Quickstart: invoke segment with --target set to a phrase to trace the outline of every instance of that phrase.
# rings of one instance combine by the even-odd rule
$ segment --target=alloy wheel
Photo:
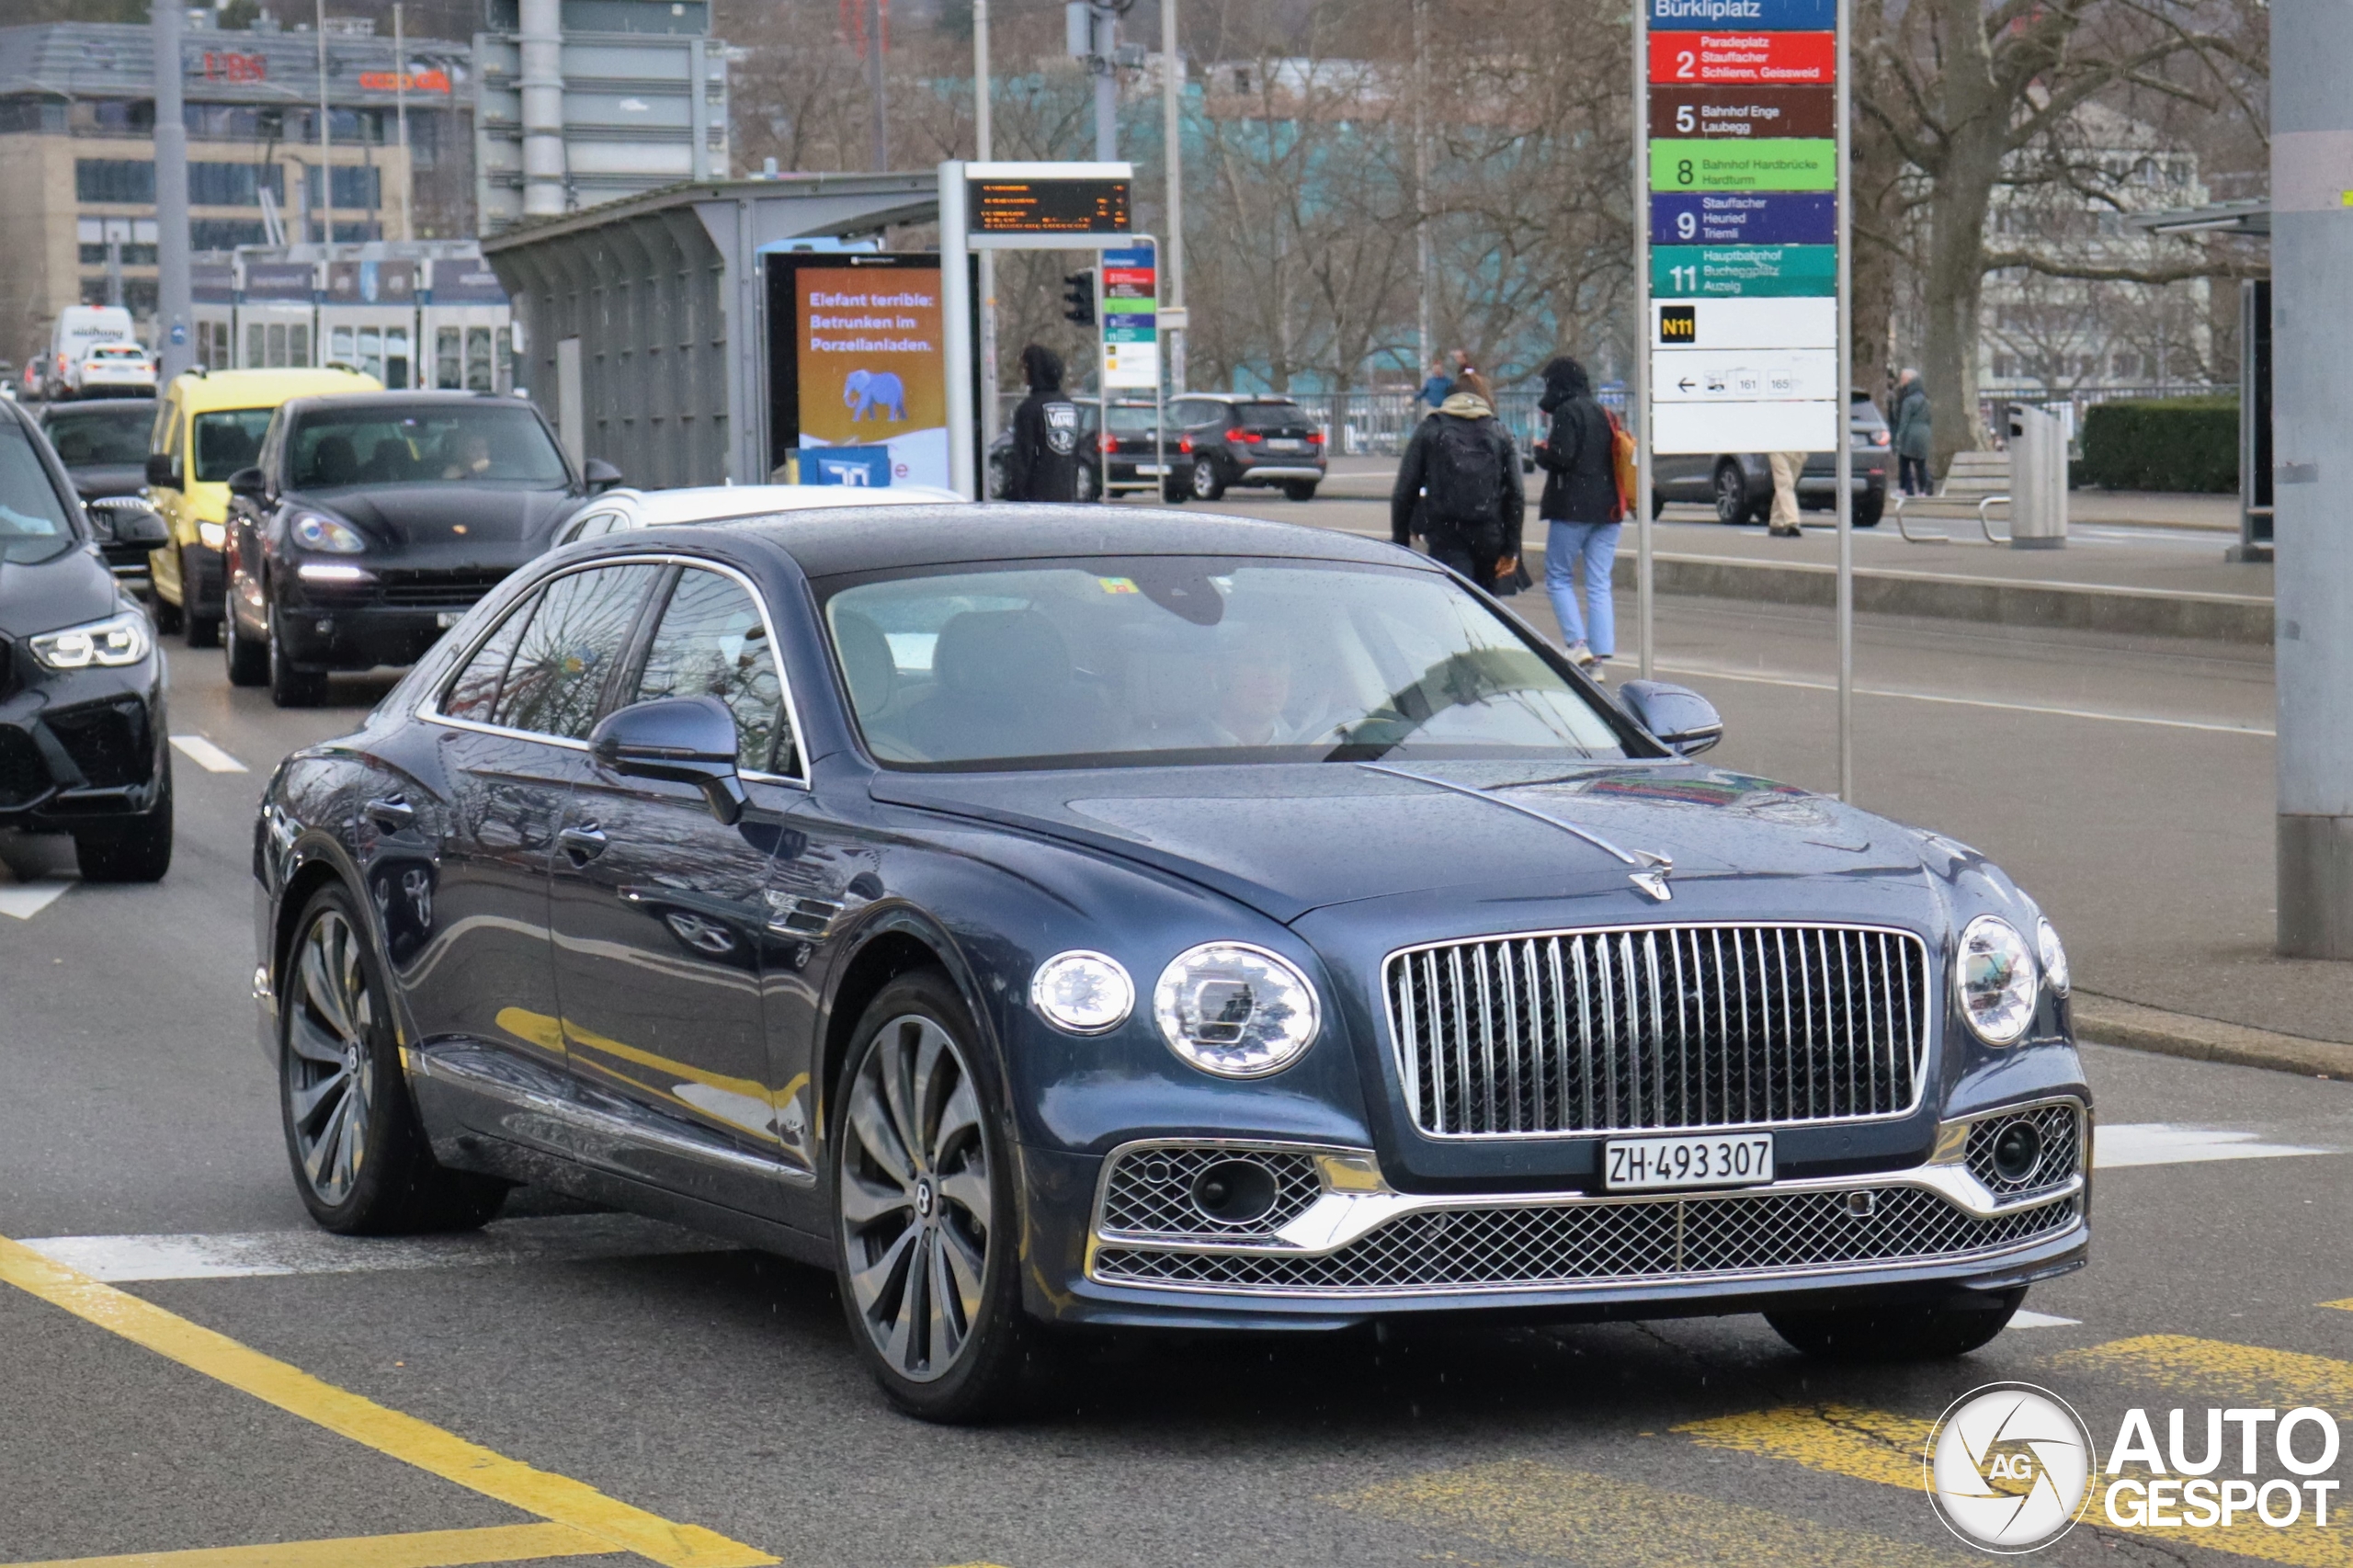
[[[993,1237],[992,1187],[979,1093],[960,1047],[939,1022],[912,1013],[892,1020],[880,1030],[850,1084],[836,1199],[856,1312],[877,1351],[896,1373],[913,1381],[931,1381],[949,1372],[970,1344],[983,1310],[988,1252]]]
[[[1715,483],[1715,508],[1720,523],[1736,526],[1746,521],[1750,511],[1745,477],[1735,466],[1728,463],[1717,470]]]
[[[296,961],[296,983],[289,998],[284,1093],[298,1160],[306,1182],[323,1204],[339,1205],[348,1198],[370,1154],[366,1142],[375,1088],[369,1040],[376,1026],[374,1003],[361,961],[359,936],[342,915],[332,909],[322,912],[304,935]]]

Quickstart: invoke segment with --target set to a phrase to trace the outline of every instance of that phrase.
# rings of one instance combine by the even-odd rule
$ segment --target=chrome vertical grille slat
[[[1907,931],[1812,925],[1712,925],[1527,933],[1412,949],[1390,955],[1383,985],[1405,1110],[1421,1131],[1442,1138],[1482,1138],[1753,1126],[1900,1116],[1917,1105],[1929,1050],[1928,956],[1924,941]]]

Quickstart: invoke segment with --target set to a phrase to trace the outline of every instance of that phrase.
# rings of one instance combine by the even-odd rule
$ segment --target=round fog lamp
[[[1074,950],[1057,954],[1040,966],[1033,978],[1029,1000],[1038,1013],[1056,1028],[1074,1034],[1092,1035],[1116,1028],[1131,1016],[1136,994],[1128,971],[1115,960],[1099,952]]]
[[[1258,1077],[1279,1072],[1292,1063],[1314,1040],[1320,1026],[1319,1007],[1313,986],[1295,966],[1271,951],[1239,942],[1215,942],[1196,947],[1178,956],[1165,968],[1155,988],[1154,1015],[1165,1041],[1178,1057],[1204,1072],[1229,1077]]]
[[[1242,1224],[1258,1221],[1273,1210],[1278,1196],[1275,1179],[1266,1166],[1253,1160],[1223,1160],[1202,1168],[1190,1187],[1193,1203],[1203,1215],[1221,1223]]]
[[[2039,1166],[2043,1151],[2043,1139],[2038,1127],[2031,1120],[2020,1119],[2010,1122],[1996,1134],[1991,1152],[1992,1163],[1996,1176],[2006,1183],[2022,1182],[2030,1177]]]
[[[2007,921],[1986,915],[1971,921],[1962,933],[1956,969],[1956,984],[1965,1017],[1973,1032],[1987,1044],[2008,1046],[2021,1037],[2031,1023],[2037,991],[2037,964],[2024,939]]]

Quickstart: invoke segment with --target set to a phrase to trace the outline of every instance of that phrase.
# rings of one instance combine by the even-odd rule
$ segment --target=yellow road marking
[[[563,1524],[538,1524],[108,1556],[4,1565],[0,1568],[459,1568],[463,1565],[611,1554],[612,1543]]]
[[[2353,1404],[2353,1362],[2307,1354],[2177,1335],[2150,1335],[2117,1341],[2057,1356],[2052,1364],[2108,1376],[2123,1375],[2182,1395],[2226,1394],[2274,1404],[2282,1410],[2308,1404],[2338,1411]]]
[[[1926,1498],[1923,1457],[1933,1422],[1888,1413],[1830,1405],[1786,1408],[1695,1422],[1674,1427],[1705,1447],[1745,1452],[1796,1463],[1809,1470],[1902,1487]],[[2305,1522],[2277,1530],[2254,1518],[2242,1518],[2226,1527],[2117,1527],[2107,1520],[2104,1484],[2083,1517],[2083,1525],[2301,1568],[2353,1568],[2353,1550],[2334,1527],[2321,1530]]]
[[[751,1568],[780,1560],[697,1526],[675,1523],[610,1497],[583,1483],[530,1467],[422,1421],[334,1386],[124,1291],[106,1286],[6,1238],[0,1238],[0,1279],[165,1358],[300,1417],[452,1483],[608,1542],[608,1550],[633,1552],[672,1568]]]
[[[2353,1298],[2320,1303],[2322,1307],[2342,1310],[2353,1311]]]
[[[1762,1568],[1959,1568],[1970,1560],[1958,1553],[1865,1532],[1828,1526],[1735,1504],[1648,1487],[1641,1483],[1516,1460],[1424,1475],[1325,1500],[1340,1506],[1413,1525],[1448,1528],[1515,1551],[1629,1568],[1686,1568],[1697,1562],[1738,1562]]]

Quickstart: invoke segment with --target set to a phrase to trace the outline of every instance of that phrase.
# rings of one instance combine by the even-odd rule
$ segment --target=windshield
[[[567,488],[571,479],[559,452],[532,410],[513,404],[445,403],[405,406],[376,404],[357,408],[323,410],[306,415],[291,436],[290,484],[297,490],[319,490],[358,485],[435,483],[501,483],[549,489]]]
[[[74,547],[77,537],[48,470],[20,424],[13,419],[0,419],[0,561],[27,564],[51,560]]]
[[[269,407],[200,413],[193,420],[195,462],[193,479],[199,482],[224,483],[233,473],[255,464],[261,442],[274,412]]]
[[[1299,404],[1289,403],[1252,403],[1236,405],[1237,422],[1242,428],[1256,430],[1279,429],[1307,425],[1308,421],[1304,411]]]
[[[876,758],[891,767],[944,769],[1463,758],[1569,759],[1622,756],[1619,733],[1555,665],[1451,579],[1423,571],[1294,561],[1154,557],[1022,562],[834,580],[824,604],[828,625],[862,733]]]
[[[132,403],[109,408],[65,409],[49,414],[44,429],[61,460],[70,468],[102,465],[137,465],[144,462],[153,417],[152,404]]]

